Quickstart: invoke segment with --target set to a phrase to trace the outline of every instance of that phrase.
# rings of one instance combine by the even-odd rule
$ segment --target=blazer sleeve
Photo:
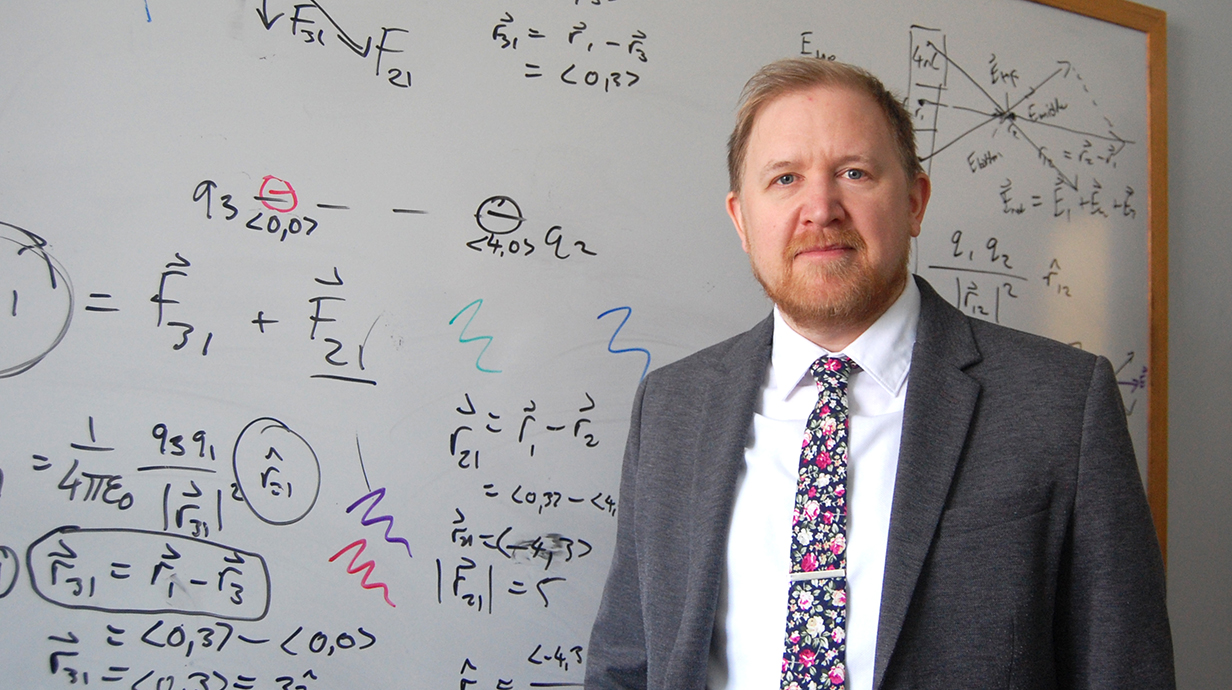
[[[1092,373],[1084,415],[1069,545],[1060,567],[1055,621],[1056,657],[1059,685],[1066,688],[1175,688],[1170,628],[1167,616],[1163,562],[1127,428],[1123,404],[1109,360],[1100,357]]]
[[[597,616],[591,632],[584,687],[590,690],[641,689],[647,688],[647,654],[642,607],[640,569],[636,549],[635,520],[637,495],[636,486],[642,406],[645,393],[644,379],[635,397],[623,463],[617,524],[617,537],[614,555]]]

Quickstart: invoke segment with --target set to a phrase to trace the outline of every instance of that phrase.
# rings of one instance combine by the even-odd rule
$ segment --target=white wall
[[[1169,598],[1180,688],[1226,688],[1232,685],[1232,414],[1232,306],[1232,243],[1229,239],[1232,145],[1228,130],[1232,103],[1232,9],[1225,0],[1149,0],[1149,4],[1168,12],[1170,115],[1170,289]]]

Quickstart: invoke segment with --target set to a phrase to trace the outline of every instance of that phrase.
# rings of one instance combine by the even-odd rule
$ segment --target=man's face
[[[918,234],[931,189],[923,173],[909,180],[898,155],[887,119],[870,96],[844,87],[816,87],[782,96],[764,105],[756,118],[747,147],[740,194],[728,194],[727,207],[758,280],[796,330],[828,339],[826,346],[841,349],[877,319],[899,295],[906,281],[910,239]]]

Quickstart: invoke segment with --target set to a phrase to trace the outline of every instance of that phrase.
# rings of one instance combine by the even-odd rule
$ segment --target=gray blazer
[[[1136,465],[1117,384],[1108,360],[1056,342],[963,316],[917,277],[923,300],[911,365],[891,516],[875,661],[874,688],[1173,688],[1174,680],[1162,561]],[[742,467],[746,438],[771,353],[772,320],[768,318],[749,331],[649,374],[636,396],[624,463],[615,554],[589,647],[586,688],[703,689],[737,480]]]

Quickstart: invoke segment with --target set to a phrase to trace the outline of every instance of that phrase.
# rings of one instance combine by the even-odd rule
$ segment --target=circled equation
[[[250,621],[262,620],[268,612],[271,583],[268,567],[262,555],[217,543],[169,533],[120,528],[83,529],[75,526],[61,526],[38,539],[27,548],[26,563],[31,586],[39,597],[60,607],[120,613],[174,613]]]

